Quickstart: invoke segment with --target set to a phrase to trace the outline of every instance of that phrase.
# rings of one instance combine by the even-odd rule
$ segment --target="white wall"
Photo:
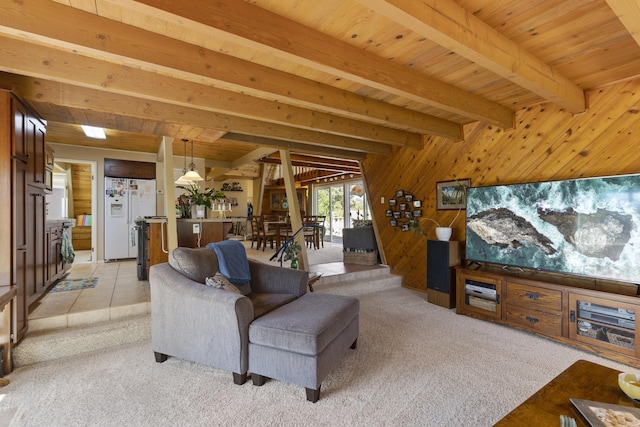
[[[92,207],[94,211],[93,231],[95,242],[95,260],[104,260],[104,196],[105,191],[104,184],[104,158],[109,158],[136,161],[151,162],[156,163],[156,177],[163,177],[162,163],[157,163],[157,155],[154,153],[145,153],[117,150],[110,150],[97,148],[74,146],[62,144],[48,143],[55,152],[56,159],[69,160],[83,162],[95,162],[97,166],[96,170],[93,202]],[[157,195],[156,210],[158,215],[164,215],[164,195]],[[158,189],[164,194],[164,180],[158,179],[156,184]]]

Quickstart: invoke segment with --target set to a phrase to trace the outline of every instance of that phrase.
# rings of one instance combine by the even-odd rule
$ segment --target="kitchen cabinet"
[[[0,89],[0,121],[6,125],[1,127],[4,131],[0,133],[0,147],[3,151],[0,157],[0,195],[11,202],[0,208],[0,232],[10,242],[1,253],[1,258],[7,260],[8,268],[0,272],[6,279],[0,285],[14,287],[16,295],[11,306],[11,323],[10,327],[13,344],[21,341],[28,329],[28,306],[43,293],[47,286],[46,261],[45,257],[47,253],[45,223],[46,160],[45,155],[46,123],[42,120],[25,104],[10,91]]]

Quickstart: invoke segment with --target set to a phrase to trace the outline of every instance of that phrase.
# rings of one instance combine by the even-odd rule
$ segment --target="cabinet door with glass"
[[[640,356],[636,342],[636,318],[638,311],[637,305],[600,297],[594,297],[577,293],[569,293],[569,337],[577,341],[600,347],[604,349],[637,357]]]
[[[474,273],[468,273],[463,269],[459,269],[456,276],[457,310],[458,314],[476,314],[495,319],[502,319],[502,306],[501,302],[502,286],[502,280],[491,276]]]

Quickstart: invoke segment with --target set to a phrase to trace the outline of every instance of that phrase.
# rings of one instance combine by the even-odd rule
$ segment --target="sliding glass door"
[[[349,228],[353,226],[353,219],[371,219],[371,215],[370,210],[362,182],[360,181],[345,182],[316,186],[314,191],[315,199],[315,211],[317,215],[322,215],[326,216],[325,225],[326,230],[324,240],[338,243],[342,242],[342,232],[343,228]]]

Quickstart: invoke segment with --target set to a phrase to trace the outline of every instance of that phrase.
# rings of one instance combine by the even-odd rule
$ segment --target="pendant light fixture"
[[[192,181],[202,181],[204,180],[195,169],[195,165],[193,159],[193,139],[191,142],[191,161],[190,166],[189,164],[190,169],[184,176],[184,178],[189,180]],[[186,138],[185,140],[184,139],[186,145]]]
[[[184,148],[184,152],[183,150],[184,158],[184,166],[182,172],[182,176],[179,177],[175,182],[176,185],[192,185],[193,181],[187,178],[186,177],[187,170],[186,159],[187,154],[186,145],[187,140],[183,138]]]

